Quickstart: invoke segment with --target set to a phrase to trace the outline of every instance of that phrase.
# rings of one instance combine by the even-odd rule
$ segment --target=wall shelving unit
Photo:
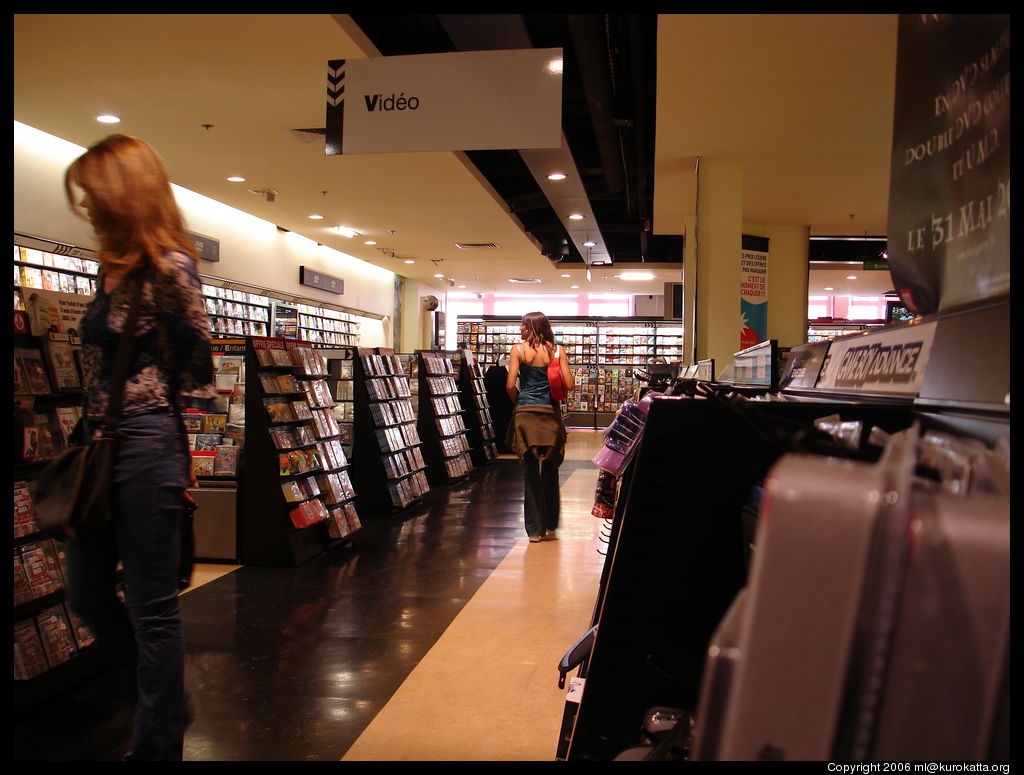
[[[557,342],[565,348],[573,368],[576,385],[565,404],[567,424],[595,428],[606,427],[623,401],[633,393],[637,384],[632,375],[633,368],[642,368],[656,362],[675,364],[682,363],[683,331],[680,322],[651,317],[613,318],[552,317],[551,321]],[[457,326],[459,342],[465,342],[485,371],[521,339],[519,328],[520,318],[495,316],[460,316]]]

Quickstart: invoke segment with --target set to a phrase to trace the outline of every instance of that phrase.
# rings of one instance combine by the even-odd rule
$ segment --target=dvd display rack
[[[14,402],[13,525],[14,699],[16,708],[33,705],[102,668],[102,661],[93,647],[93,636],[66,605],[65,555],[62,544],[43,534],[35,517],[33,502],[38,476],[44,465],[68,446],[70,435],[81,416],[82,398],[77,360],[62,361],[51,347],[66,344],[24,334],[14,334]],[[74,388],[68,383],[72,375],[76,379]],[[71,376],[60,373],[67,368]],[[23,311],[14,314],[27,317]]]
[[[244,564],[297,566],[350,537],[361,525],[354,505],[355,493],[349,471],[350,464],[341,442],[341,431],[334,416],[326,362],[309,343],[262,337],[250,338],[246,354],[247,379],[246,402],[246,474],[243,478],[240,529],[241,558]]]
[[[339,439],[346,455],[351,460],[353,430],[355,415],[354,365],[355,361],[355,348],[349,347],[318,350],[318,354],[327,361],[327,384],[334,401],[333,413],[340,432]]]
[[[457,353],[418,350],[419,406],[417,425],[422,439],[428,480],[432,484],[451,484],[460,480],[473,468],[457,378],[460,374],[452,358]]]
[[[495,434],[483,372],[479,363],[470,350],[461,350],[458,357],[460,395],[470,448],[470,455],[473,463],[478,467],[498,458]]]
[[[615,318],[552,317],[551,322],[556,341],[564,347],[573,370],[576,386],[570,393],[565,404],[568,413],[566,419],[568,424],[606,427],[621,404],[637,388],[632,370],[655,363],[682,363],[683,331],[679,322],[650,317]],[[460,317],[458,323],[458,340],[471,349],[485,370],[521,339],[519,318],[486,316]]]
[[[425,461],[411,399],[412,394],[409,379],[399,358],[391,348],[356,348],[353,362],[355,422],[352,439],[352,477],[358,492],[359,510],[369,514],[393,514],[412,506],[429,491]]]

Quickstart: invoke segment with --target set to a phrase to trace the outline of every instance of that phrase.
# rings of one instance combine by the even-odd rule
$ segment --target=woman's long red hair
[[[94,145],[70,165],[65,175],[65,193],[73,210],[91,222],[99,240],[101,261],[110,268],[131,271],[147,256],[157,265],[166,251],[181,251],[198,263],[196,250],[185,233],[183,218],[175,200],[163,162],[152,147],[140,139],[122,134],[115,134]],[[76,201],[76,189],[84,193],[86,201]]]

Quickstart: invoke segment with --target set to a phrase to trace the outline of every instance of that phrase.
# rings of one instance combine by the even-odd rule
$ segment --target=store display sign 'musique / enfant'
[[[326,123],[326,155],[430,151],[558,148],[561,144],[562,52],[561,48],[463,52],[330,60],[328,64]]]

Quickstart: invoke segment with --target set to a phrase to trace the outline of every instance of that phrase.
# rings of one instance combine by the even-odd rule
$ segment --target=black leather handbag
[[[142,293],[141,284],[133,298],[117,350],[107,411],[99,432],[83,444],[71,446],[49,463],[40,474],[34,501],[36,517],[43,533],[58,540],[74,539],[97,533],[111,522],[111,485],[116,444],[116,433],[122,410],[123,392]]]

